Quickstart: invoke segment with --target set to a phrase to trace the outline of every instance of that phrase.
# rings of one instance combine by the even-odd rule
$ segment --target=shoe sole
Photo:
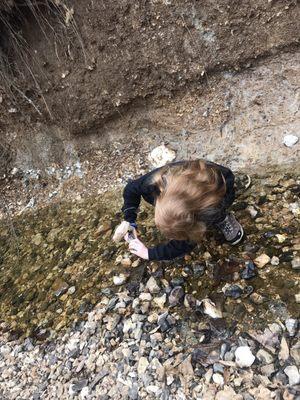
[[[241,230],[242,234],[241,234],[240,238],[233,242],[229,242],[232,244],[230,245],[235,245],[239,243],[243,238],[244,234],[244,231],[241,225]]]

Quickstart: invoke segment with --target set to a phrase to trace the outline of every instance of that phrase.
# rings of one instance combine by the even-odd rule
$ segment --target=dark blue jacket
[[[158,187],[152,183],[152,179],[155,173],[161,169],[158,168],[134,180],[129,181],[123,192],[124,204],[122,208],[125,220],[131,223],[135,223],[139,206],[140,205],[141,197],[147,202],[153,205],[155,204],[155,200],[159,193]],[[167,243],[159,245],[149,249],[149,260],[169,260],[183,255],[191,251],[196,245],[196,243],[184,240],[172,240]],[[212,225],[222,221],[225,217],[225,209],[231,205],[234,200],[234,176],[231,170],[223,166],[210,162],[206,162],[207,164],[215,166],[221,172],[225,179],[226,183],[226,193],[221,203],[211,216],[209,221],[205,221],[208,225]],[[184,163],[184,161],[172,163],[168,166],[176,166]]]

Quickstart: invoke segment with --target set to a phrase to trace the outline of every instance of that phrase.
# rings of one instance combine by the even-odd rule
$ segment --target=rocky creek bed
[[[83,399],[137,399],[141,398],[180,399],[286,399],[300,399],[300,382],[299,367],[300,359],[299,308],[300,296],[299,177],[294,173],[275,172],[264,176],[252,176],[252,185],[245,191],[241,190],[233,208],[247,235],[243,243],[235,247],[227,246],[217,232],[210,232],[206,240],[191,255],[170,262],[156,263],[137,260],[127,252],[123,243],[117,245],[111,242],[112,231],[120,221],[121,194],[117,191],[94,197],[58,203],[35,211],[27,211],[18,216],[0,222],[0,393],[3,399],[64,399],[77,397]],[[140,235],[149,245],[162,240],[154,226],[152,210],[143,204],[139,217]]]

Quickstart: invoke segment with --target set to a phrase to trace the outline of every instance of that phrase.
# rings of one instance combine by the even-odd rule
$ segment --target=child
[[[233,245],[239,243],[243,236],[243,229],[231,212],[227,213],[227,208],[233,203],[235,195],[234,190],[234,175],[230,169],[208,161],[197,160],[193,161],[183,161],[172,163],[157,169],[135,180],[130,181],[126,186],[123,193],[124,203],[122,209],[125,221],[129,222],[132,227],[137,228],[136,221],[138,208],[142,197],[149,203],[155,206],[155,223],[158,228],[170,241],[148,249],[137,237],[135,232],[135,239],[129,241],[129,248],[130,252],[144,259],[151,260],[169,260],[183,255],[191,251],[203,237],[207,227],[215,226],[222,232],[227,242]],[[128,241],[128,234],[124,238]]]

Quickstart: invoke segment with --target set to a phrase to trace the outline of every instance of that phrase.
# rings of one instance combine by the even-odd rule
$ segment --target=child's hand
[[[136,239],[130,241],[129,244],[129,249],[131,253],[136,255],[141,258],[144,259],[149,260],[148,249],[139,239],[136,238]]]

